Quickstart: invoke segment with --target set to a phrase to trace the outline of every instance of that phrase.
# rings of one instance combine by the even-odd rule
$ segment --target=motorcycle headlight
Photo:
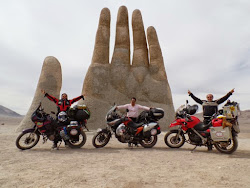
[[[112,115],[110,114],[106,116],[106,121],[108,121],[112,120]]]

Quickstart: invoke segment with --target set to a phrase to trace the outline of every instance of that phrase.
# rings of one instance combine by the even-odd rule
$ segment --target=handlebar
[[[41,105],[41,102],[40,102],[36,110],[36,111],[40,109]]]
[[[188,114],[186,114],[185,120],[188,121],[193,121],[190,115]]]

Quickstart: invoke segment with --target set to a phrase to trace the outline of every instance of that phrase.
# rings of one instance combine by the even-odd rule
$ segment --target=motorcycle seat
[[[141,126],[145,123],[141,122],[139,123],[131,122],[130,126],[134,128],[142,127]]]
[[[142,122],[138,123],[135,123],[135,125],[137,128],[142,126],[144,123]]]
[[[205,130],[209,129],[210,125],[209,124],[205,124],[202,122],[200,122],[194,126],[194,129],[198,131],[207,131]]]

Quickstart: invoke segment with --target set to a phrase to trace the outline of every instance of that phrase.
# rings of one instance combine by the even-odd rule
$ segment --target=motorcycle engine
[[[130,139],[130,135],[129,135],[127,130],[124,124],[120,124],[116,130],[116,136],[119,141],[123,143],[125,143],[129,141]]]
[[[116,130],[116,135],[120,136],[125,135],[123,134],[127,131],[126,130],[125,128],[126,128],[124,124],[123,123],[119,125]]]
[[[55,137],[55,136],[56,135],[52,134],[48,136],[48,138],[50,141],[54,141]]]
[[[189,132],[188,133],[188,134],[190,141],[194,143],[195,144],[202,144],[202,140],[201,139],[197,134],[192,131],[191,131]]]

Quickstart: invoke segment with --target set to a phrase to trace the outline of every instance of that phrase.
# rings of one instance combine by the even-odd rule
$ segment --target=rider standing
[[[78,100],[83,99],[84,101],[84,96],[82,95],[70,100],[68,100],[67,95],[68,94],[64,93],[61,95],[61,99],[60,100],[53,96],[48,94],[48,93],[45,92],[45,90],[41,90],[43,94],[45,94],[46,97],[50,100],[54,102],[58,107],[58,113],[62,111],[63,111],[67,112],[71,105],[75,102],[80,101]]]
[[[47,98],[55,103],[56,103],[57,107],[58,107],[58,111],[57,115],[61,112],[67,112],[71,105],[75,102],[80,101],[78,100],[83,99],[84,101],[84,96],[82,95],[70,100],[68,100],[67,95],[68,94],[64,93],[61,95],[61,99],[57,99],[57,98],[45,92],[45,90],[41,90],[42,93],[46,95],[44,96],[47,97]],[[57,144],[60,139],[61,138],[55,138],[54,141],[54,145],[53,143],[52,149],[53,149],[57,148]],[[65,144],[66,146],[66,143]]]
[[[208,124],[210,121],[210,117],[211,119],[212,115],[218,111],[218,105],[224,102],[225,101],[233,94],[234,90],[233,88],[232,90],[228,92],[225,96],[219,99],[215,100],[213,100],[213,95],[211,94],[207,94],[206,98],[208,99],[206,100],[202,100],[193,95],[193,93],[192,92],[188,90],[189,97],[190,95],[194,101],[195,100],[198,103],[202,105],[203,109],[203,112],[204,124]]]

